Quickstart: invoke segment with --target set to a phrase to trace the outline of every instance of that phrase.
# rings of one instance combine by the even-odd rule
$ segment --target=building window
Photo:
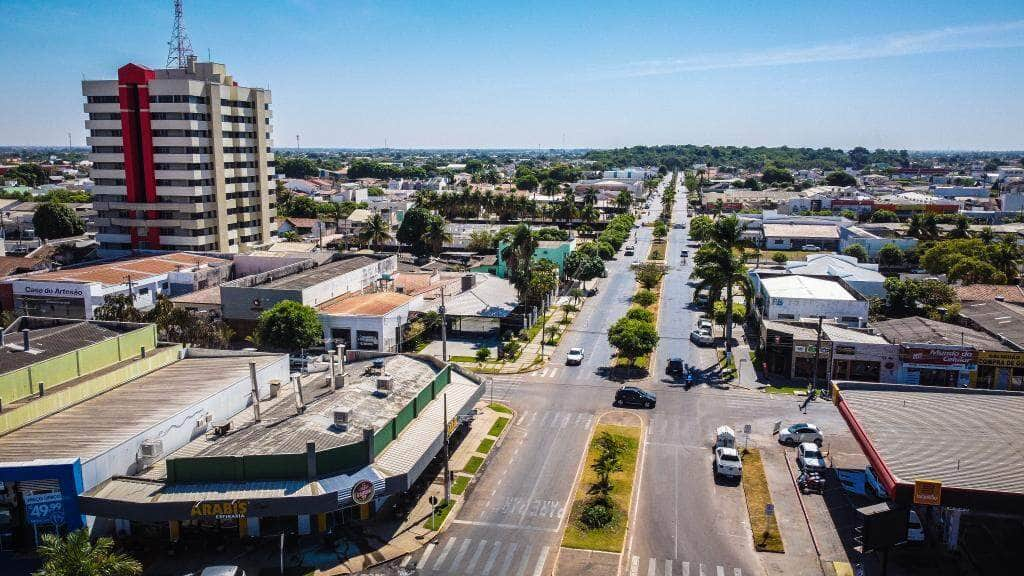
[[[119,103],[119,97],[117,96],[87,96],[87,103]]]

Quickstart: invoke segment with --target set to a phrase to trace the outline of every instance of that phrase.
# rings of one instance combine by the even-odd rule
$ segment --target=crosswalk
[[[415,566],[417,573],[434,573],[450,575],[539,576],[546,573],[545,568],[553,556],[552,546],[527,543],[479,540],[457,537],[450,537],[441,542],[428,544],[422,551],[407,567]]]
[[[542,411],[528,410],[520,413],[515,424],[530,429],[539,428],[559,430],[574,429],[589,429],[595,416],[589,413],[569,411]]]
[[[531,378],[536,379],[557,380],[566,370],[566,366],[554,365],[550,365],[542,369],[531,374]]]
[[[627,572],[628,576],[742,576],[742,570],[737,567],[727,567],[711,563],[653,558],[643,558],[633,554],[629,560]]]

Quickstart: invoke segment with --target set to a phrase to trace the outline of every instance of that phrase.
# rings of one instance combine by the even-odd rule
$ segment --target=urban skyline
[[[1010,112],[1024,82],[1016,70],[1024,49],[1024,9],[1011,2],[967,6],[951,3],[908,3],[887,9],[885,18],[856,6],[794,7],[783,12],[739,6],[682,7],[659,3],[626,7],[595,4],[582,11],[573,6],[470,7],[453,2],[425,8],[399,3],[360,3],[344,7],[311,2],[266,6],[256,19],[231,2],[210,7],[186,3],[186,22],[198,57],[229,64],[243,84],[274,88],[278,148],[290,148],[299,133],[304,147],[381,148],[463,148],[596,148],[648,144],[704,143],[718,145],[902,148],[917,150],[1019,150],[1024,121]],[[113,3],[89,9],[81,2],[66,2],[55,8],[14,1],[4,26],[11,41],[11,88],[0,97],[7,114],[0,121],[2,145],[53,145],[85,143],[76,84],[130,62],[156,68],[162,66],[170,33],[169,8],[162,3],[130,7]],[[54,35],[48,23],[58,18],[66,34]],[[225,20],[239,24],[232,34],[223,30]]]

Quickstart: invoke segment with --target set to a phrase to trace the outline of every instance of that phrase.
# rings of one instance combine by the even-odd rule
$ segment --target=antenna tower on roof
[[[188,67],[189,61],[195,59],[191,43],[186,30],[183,13],[183,4],[182,0],[174,0],[174,25],[172,31],[172,37],[168,44],[168,53],[166,65],[168,69],[175,68],[184,69]]]

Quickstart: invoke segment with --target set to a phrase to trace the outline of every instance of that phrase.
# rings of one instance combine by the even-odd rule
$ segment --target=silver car
[[[823,435],[820,429],[816,425],[808,423],[797,423],[780,431],[778,441],[783,444],[795,445],[807,442],[811,442],[820,446],[823,442]]]

